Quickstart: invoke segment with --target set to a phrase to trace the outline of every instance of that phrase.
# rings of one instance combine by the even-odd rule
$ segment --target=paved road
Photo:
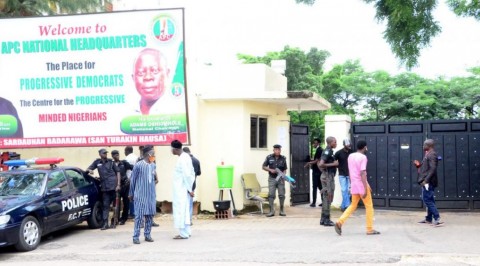
[[[334,228],[319,226],[320,208],[311,208],[306,205],[287,208],[288,216],[268,218],[256,215],[242,215],[234,219],[216,220],[211,216],[201,216],[194,220],[193,235],[190,240],[172,240],[175,233],[171,215],[160,215],[156,219],[161,225],[152,232],[155,243],[143,242],[139,245],[133,245],[131,240],[133,221],[108,231],[89,230],[85,224],[45,237],[37,250],[26,253],[20,253],[11,248],[0,249],[1,266],[18,265],[32,266],[83,265],[93,266],[110,264],[119,265],[226,265],[272,265],[276,264],[289,265],[321,264],[340,265],[350,265],[357,262],[366,265],[480,265],[480,213],[441,213],[446,226],[436,228],[415,223],[424,215],[420,212],[389,211],[375,210],[375,228],[383,234],[376,236],[365,236],[365,218],[363,209],[359,209],[344,225],[342,237],[335,234]],[[332,216],[338,218],[341,212],[336,211]]]

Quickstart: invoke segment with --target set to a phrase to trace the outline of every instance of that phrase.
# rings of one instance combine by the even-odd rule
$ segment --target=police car
[[[61,167],[56,165],[64,160],[61,158],[39,158],[27,160],[12,160],[4,162],[12,170],[0,172],[0,247],[14,245],[18,251],[29,251],[37,248],[43,235],[87,221],[90,228],[99,228],[102,222],[101,211],[100,191],[98,183],[94,177],[88,175],[81,169],[74,167]],[[32,168],[34,164],[44,166]]]

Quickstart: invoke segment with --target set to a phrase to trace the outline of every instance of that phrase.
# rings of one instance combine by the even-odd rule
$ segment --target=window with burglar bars
[[[251,134],[250,138],[251,142],[251,148],[267,148],[267,119],[266,117],[258,116],[251,116],[250,132]]]

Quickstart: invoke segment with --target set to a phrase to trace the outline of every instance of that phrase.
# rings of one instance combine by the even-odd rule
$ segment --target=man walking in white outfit
[[[191,157],[186,153],[182,151],[182,143],[177,140],[171,141],[172,154],[179,156],[179,158],[176,164],[173,179],[173,209],[174,227],[179,229],[179,235],[175,236],[174,239],[187,239],[191,236],[190,204],[189,206],[190,198],[194,196],[192,189],[193,183],[195,179],[195,174]]]

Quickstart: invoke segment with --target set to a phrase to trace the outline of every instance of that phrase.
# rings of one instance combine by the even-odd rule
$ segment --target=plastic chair
[[[245,195],[245,199],[249,201],[254,201],[254,202],[259,204],[260,213],[263,214],[263,204],[267,199],[268,201],[268,191],[262,191],[262,188],[269,188],[260,186],[260,183],[259,183],[255,173],[246,173],[241,176],[241,180]]]

